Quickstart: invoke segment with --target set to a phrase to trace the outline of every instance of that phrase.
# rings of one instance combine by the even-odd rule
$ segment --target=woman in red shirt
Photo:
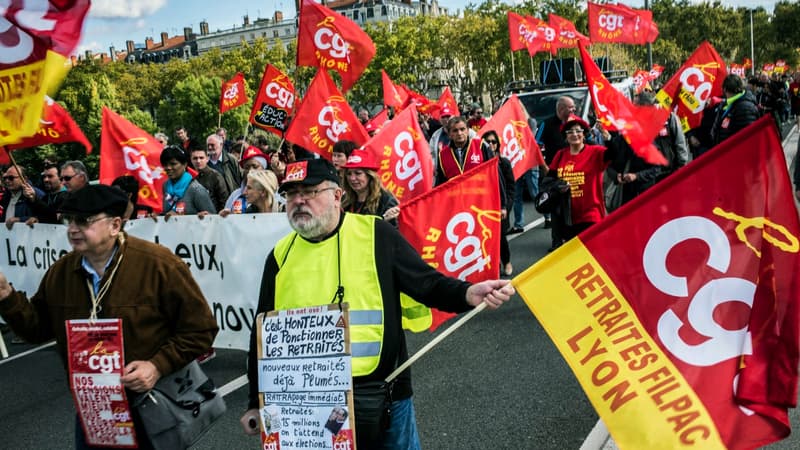
[[[613,152],[604,146],[587,144],[584,139],[590,134],[590,128],[587,122],[575,115],[571,115],[560,129],[569,146],[558,151],[554,157],[549,168],[548,176],[560,178],[568,183],[571,194],[571,217],[560,217],[556,226],[561,243],[568,241],[593,224],[599,222],[606,214],[604,202],[603,174],[614,157]]]

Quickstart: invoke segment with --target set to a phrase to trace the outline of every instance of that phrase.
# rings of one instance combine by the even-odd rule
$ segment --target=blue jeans
[[[392,402],[392,411],[390,428],[386,432],[383,441],[382,449],[387,450],[420,450],[421,448],[417,428],[413,401],[411,397],[409,398]]]
[[[514,228],[523,228],[525,224],[524,221],[523,203],[524,195],[523,189],[527,189],[531,197],[535,198],[539,190],[538,184],[539,178],[539,168],[532,168],[524,174],[516,181],[515,190],[514,203],[513,207],[514,211]]]

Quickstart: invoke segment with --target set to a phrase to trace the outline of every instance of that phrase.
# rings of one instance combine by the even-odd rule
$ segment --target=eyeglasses
[[[574,135],[583,134],[583,130],[581,129],[568,129],[570,130],[566,130],[565,133],[567,135]]]
[[[335,187],[326,187],[328,188],[323,188],[311,190],[298,190],[282,191],[278,193],[288,201],[293,201],[298,198],[306,200],[314,199],[319,193],[329,190],[333,190],[338,189]]]
[[[497,145],[498,143],[498,141],[494,140],[485,140],[486,143],[490,145]]]
[[[17,176],[4,176],[1,178],[5,181],[13,181],[15,179],[20,178]]]
[[[101,220],[113,218],[109,216],[92,216],[88,217],[73,215],[65,214],[61,216],[62,224],[67,225],[74,222],[76,226],[82,229],[88,228],[93,224]]]

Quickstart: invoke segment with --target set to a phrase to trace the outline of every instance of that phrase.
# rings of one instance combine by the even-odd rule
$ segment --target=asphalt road
[[[579,449],[598,420],[597,416],[565,362],[522,300],[517,297],[498,311],[482,311],[413,366],[415,402],[422,446],[426,449],[525,449],[546,450]],[[18,355],[40,347],[10,343],[11,333],[4,333],[12,357],[0,362],[0,449],[67,449],[73,447],[74,411],[63,368],[51,345],[23,356]],[[218,356],[203,367],[225,392],[228,412],[194,448],[199,449],[242,449],[258,447],[257,439],[244,436],[237,421],[246,406],[246,389],[235,382],[245,371],[245,352],[219,349]],[[549,231],[537,226],[511,240],[513,264],[518,273],[541,258],[550,244]],[[800,449],[800,439],[796,435],[769,447],[770,449]],[[431,340],[435,334],[409,335],[410,346],[414,351]],[[792,409],[791,418],[794,428],[800,423],[800,413]],[[538,219],[531,207],[528,203],[528,220]],[[796,132],[790,143],[792,154],[797,145]]]

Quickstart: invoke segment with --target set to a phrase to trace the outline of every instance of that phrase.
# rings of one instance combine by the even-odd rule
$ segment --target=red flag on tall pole
[[[664,156],[652,143],[670,114],[669,110],[651,106],[635,106],[620,92],[615,89],[608,81],[597,66],[585,48],[581,41],[579,47],[583,66],[598,121],[607,129],[611,131],[618,131],[636,154],[649,163],[666,165],[667,161]]]
[[[585,45],[589,43],[589,38],[577,31],[574,24],[570,21],[550,12],[548,19],[549,26],[556,31],[557,40],[555,44],[557,48],[578,48],[578,41],[584,41]]]
[[[342,80],[342,92],[346,92],[352,87],[371,61],[377,51],[371,39],[355,22],[336,12],[311,0],[302,0],[299,17],[297,59],[297,66],[308,66],[337,71],[340,75]]]
[[[437,120],[440,120],[442,115],[453,116],[459,116],[460,114],[458,106],[451,91],[449,86],[445,86],[439,98],[435,108],[430,114]]]
[[[385,107],[394,107],[396,111],[404,107],[408,98],[407,92],[395,85],[385,70],[381,69],[382,79],[383,101]]]
[[[369,136],[343,96],[325,70],[319,69],[288,128],[285,137],[287,141],[294,143],[329,160],[332,158],[332,149],[334,144],[341,140],[350,140],[361,146],[369,140]]]
[[[511,51],[515,51],[523,49],[530,49],[535,43],[538,34],[534,25],[529,22],[525,17],[508,10],[507,15],[510,47]]]
[[[240,71],[231,79],[222,83],[219,109],[221,114],[222,114],[229,110],[245,104],[248,100],[245,88],[245,81],[242,73]]]
[[[121,116],[103,106],[102,115],[102,122],[99,178],[101,183],[110,184],[117,177],[124,175],[130,175],[136,178],[140,185],[139,196],[139,204],[149,206],[157,213],[162,211],[162,190],[163,184],[166,180],[166,175],[160,164],[160,156],[162,149],[162,145],[146,132],[137,127]]]
[[[67,72],[66,60],[79,43],[83,21],[90,6],[89,0],[56,1],[35,1],[4,1],[0,7],[0,80],[9,80],[3,82],[6,95],[0,96],[3,108],[0,117],[0,146],[17,143],[23,138],[34,135],[39,128],[39,122],[44,110],[45,94],[55,89]]]
[[[252,107],[249,122],[261,129],[275,134],[282,137],[287,128],[289,118],[294,111],[295,97],[295,88],[289,77],[271,64],[267,64],[257,95]]]
[[[402,212],[398,218],[399,230],[413,247],[420,253],[425,261],[442,273],[465,281],[476,282],[498,278],[500,265],[500,231],[501,226],[498,159],[494,158],[443,184],[403,205]],[[432,330],[455,314],[433,310]]]
[[[512,94],[511,98],[506,102],[478,132],[478,136],[483,136],[487,131],[492,130],[496,132],[500,140],[500,154],[510,161],[516,180],[530,169],[544,164],[544,158],[527,121],[527,117],[516,94]],[[481,139],[474,139],[470,145],[482,145]]]
[[[756,449],[790,435],[788,408],[797,407],[800,352],[800,225],[781,141],[770,118],[764,117],[625,205],[511,281],[570,366],[619,448],[644,449],[659,448]],[[732,183],[719,170],[737,174],[747,183]]]
[[[538,18],[530,16],[526,16],[527,21],[534,26],[537,32],[534,45],[529,47],[529,52],[532,57],[538,51],[550,52],[553,56],[557,54],[558,46],[558,34],[556,29],[546,22]]]
[[[709,42],[704,40],[681,67],[664,85],[656,95],[656,99],[665,107],[674,109],[681,122],[684,131],[698,127],[702,119],[702,115],[709,99],[714,96],[722,96],[722,83],[727,74],[726,65],[714,48]]]
[[[654,42],[658,35],[658,27],[652,19],[652,10],[639,10],[628,7],[622,4],[606,4],[600,5],[588,2],[588,20],[589,36],[592,43],[601,43],[608,42],[615,43],[644,44]]]

